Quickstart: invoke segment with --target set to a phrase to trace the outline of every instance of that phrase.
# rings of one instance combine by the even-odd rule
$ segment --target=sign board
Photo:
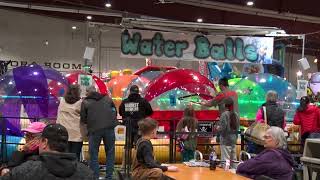
[[[121,37],[121,53],[122,57],[135,58],[144,58],[148,57],[156,59],[166,59],[175,60],[194,61],[198,60],[207,61],[211,61],[235,63],[272,63],[273,45],[274,40],[273,37],[256,37],[234,36],[220,36],[188,35],[180,33],[159,32],[151,31],[129,30],[123,30]]]
[[[81,97],[85,97],[86,95],[86,88],[92,86],[93,82],[92,76],[90,75],[79,74],[78,79],[78,84],[80,85],[81,93]]]
[[[308,96],[307,95],[308,81],[306,80],[298,80],[297,83],[297,99],[299,99],[304,96]]]
[[[212,137],[213,127],[213,123],[211,122],[199,122],[198,125],[198,132],[200,132],[199,137]],[[207,133],[209,134],[206,134]]]

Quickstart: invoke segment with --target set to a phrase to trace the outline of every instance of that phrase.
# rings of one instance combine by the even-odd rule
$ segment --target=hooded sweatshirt
[[[136,130],[138,127],[137,122],[142,119],[147,117],[148,116],[152,115],[153,111],[148,101],[140,96],[140,94],[133,93],[128,96],[128,98],[123,100],[119,108],[119,112],[123,119],[125,120],[128,118],[132,118],[130,119],[134,120],[132,126],[133,126],[133,130]]]
[[[249,178],[255,179],[256,178],[263,175],[274,179],[281,180],[292,180],[294,162],[292,157],[290,153],[286,150],[280,149],[266,149],[260,153],[254,158],[248,160],[243,163],[239,164],[237,168],[237,174],[240,174]]]
[[[301,112],[297,111],[294,117],[294,119],[293,123],[296,125],[300,125],[301,127],[301,135],[303,135],[306,133],[319,132],[320,130],[320,120],[319,111],[318,107],[309,104],[306,109],[306,110]]]
[[[44,153],[40,155],[39,160],[35,161],[30,160],[11,170],[9,174],[0,178],[2,180],[94,180],[93,172],[89,168],[83,164],[78,162],[74,154],[66,153]]]
[[[87,124],[87,127],[89,134],[101,129],[114,129],[118,123],[117,118],[117,113],[116,108],[112,100],[112,99],[107,96],[104,96],[97,92],[93,92],[95,93],[92,93],[83,100],[81,107],[80,118],[82,123]]]

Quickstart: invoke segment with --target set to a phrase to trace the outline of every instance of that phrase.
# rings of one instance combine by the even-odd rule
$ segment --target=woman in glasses
[[[265,150],[258,154],[256,157],[239,164],[237,168],[237,173],[250,178],[255,179],[261,176],[267,176],[267,177],[279,180],[291,180],[293,173],[293,167],[294,163],[291,154],[287,150],[287,142],[285,137],[284,132],[280,127],[271,126],[267,131],[264,137],[264,144]]]

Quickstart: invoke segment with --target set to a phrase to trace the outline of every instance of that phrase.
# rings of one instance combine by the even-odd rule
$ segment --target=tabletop
[[[170,164],[179,168],[177,172],[165,172],[166,175],[177,180],[210,180],[215,179],[220,180],[218,179],[225,180],[249,180],[249,178],[244,177],[222,169],[217,167],[216,170],[210,170],[209,168],[203,167],[189,167],[183,164]]]

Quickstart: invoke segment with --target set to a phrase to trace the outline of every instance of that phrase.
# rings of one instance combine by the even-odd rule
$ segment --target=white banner
[[[131,58],[144,58],[148,57],[156,59],[169,59],[176,60],[195,61],[197,60],[236,63],[261,63],[268,64],[272,62],[273,46],[274,37],[256,37],[234,36],[229,37],[225,36],[209,36],[199,35],[193,36],[180,33],[173,33],[149,31],[129,30],[122,31],[121,40],[121,56]]]

